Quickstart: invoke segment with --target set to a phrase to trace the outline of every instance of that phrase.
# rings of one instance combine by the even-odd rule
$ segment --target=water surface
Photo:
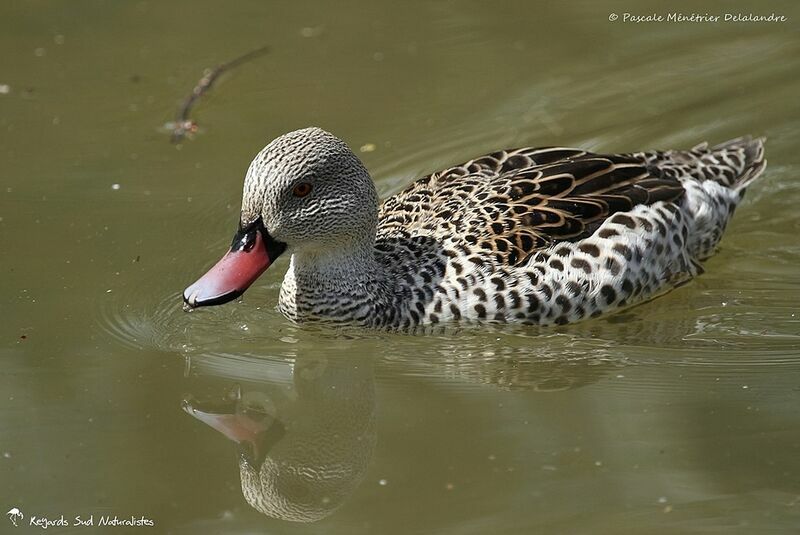
[[[0,6],[0,131],[0,317],[0,391],[0,507],[51,518],[99,515],[147,516],[158,533],[585,533],[796,532],[800,524],[800,314],[799,172],[800,12],[793,2],[707,3],[700,12],[775,12],[789,18],[785,23],[629,23],[608,21],[610,13],[699,11],[695,4],[551,2],[325,3],[300,5],[239,2],[227,8],[208,2],[31,2]],[[382,196],[398,191],[416,176],[505,146],[562,144],[602,151],[689,147],[704,140],[714,143],[745,134],[767,135],[768,170],[751,188],[703,277],[653,302],[604,319],[553,329],[482,329],[432,336],[329,332],[296,327],[273,310],[286,260],[282,258],[237,304],[185,314],[178,293],[221,254],[237,223],[241,181],[251,157],[275,135],[316,124],[346,139],[371,170]],[[240,447],[189,413],[188,403],[203,413],[246,418],[268,437],[257,440],[258,458],[318,474],[325,483],[311,489],[291,477],[274,481],[274,489],[292,503],[294,522],[266,516],[247,504],[239,480]],[[193,112],[202,130],[178,147],[161,128],[206,69],[266,44],[272,53],[225,75]]]

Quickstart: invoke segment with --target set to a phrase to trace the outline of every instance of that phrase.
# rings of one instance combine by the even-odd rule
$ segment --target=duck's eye
[[[302,198],[308,195],[312,190],[312,185],[309,183],[303,182],[294,186],[292,191],[294,196]]]

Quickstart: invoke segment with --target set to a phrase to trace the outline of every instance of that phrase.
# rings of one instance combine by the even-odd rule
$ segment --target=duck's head
[[[183,292],[184,301],[190,307],[222,304],[238,297],[286,250],[313,255],[340,254],[374,240],[378,206],[376,190],[368,172],[359,159],[342,140],[319,128],[312,127],[288,133],[274,140],[258,153],[250,165],[245,178],[240,222],[229,251],[203,276]]]

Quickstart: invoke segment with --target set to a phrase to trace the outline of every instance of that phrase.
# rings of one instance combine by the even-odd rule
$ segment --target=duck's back
[[[569,322],[648,299],[691,278],[700,271],[699,262],[712,254],[746,186],[764,170],[763,141],[740,138],[709,149],[704,143],[689,151],[659,151],[609,155],[600,155],[570,148],[525,148],[497,152],[421,178],[404,191],[386,200],[381,207],[376,247],[383,264],[394,274],[396,303],[378,323],[401,327],[453,319],[513,321],[544,324]]]

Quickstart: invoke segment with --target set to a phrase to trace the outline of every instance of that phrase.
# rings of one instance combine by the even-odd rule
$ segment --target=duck
[[[652,150],[602,155],[578,148],[548,147],[499,150],[419,178],[406,189],[380,202],[369,171],[344,141],[320,128],[310,127],[278,136],[255,156],[245,176],[239,225],[229,249],[211,269],[183,292],[184,309],[223,304],[238,298],[281,254],[291,257],[280,289],[277,310],[293,322],[344,325],[400,331],[455,324],[513,323],[547,326],[578,322],[644,303],[703,274],[703,262],[715,253],[724,231],[747,189],[765,170],[764,138],[740,137],[711,147],[705,142],[687,150]]]

